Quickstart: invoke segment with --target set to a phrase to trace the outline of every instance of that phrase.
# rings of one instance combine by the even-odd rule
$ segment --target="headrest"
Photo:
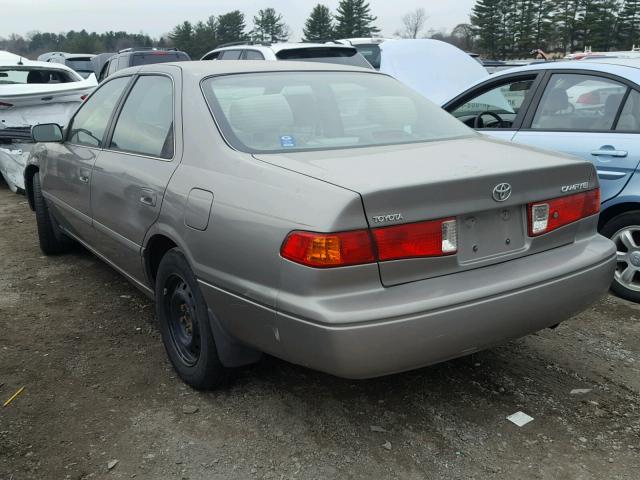
[[[39,70],[30,70],[27,76],[27,83],[29,84],[36,83],[40,84],[41,83],[48,83],[49,80],[48,75],[43,72]]]
[[[559,88],[555,88],[549,92],[544,105],[545,112],[550,113],[554,113],[559,112],[565,110],[569,107],[569,102],[567,93],[565,89]]]
[[[248,97],[236,100],[231,103],[229,110],[229,120],[232,127],[246,133],[256,134],[271,131],[283,131],[289,129],[293,124],[293,116],[292,111],[285,97],[280,94],[272,94],[268,95],[261,95]]]

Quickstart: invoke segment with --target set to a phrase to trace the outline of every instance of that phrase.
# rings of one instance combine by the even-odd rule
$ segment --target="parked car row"
[[[83,244],[155,300],[162,336],[169,358],[183,380],[198,389],[218,386],[234,367],[254,362],[264,353],[347,378],[366,378],[416,368],[467,354],[559,323],[590,304],[611,285],[617,294],[640,302],[640,216],[638,135],[640,131],[640,62],[618,59],[532,64],[490,75],[473,57],[445,43],[428,40],[400,40],[378,43],[378,72],[353,44],[233,44],[205,54],[206,61],[190,62],[174,50],[130,50],[91,59],[105,74],[94,91],[61,119],[27,122],[34,141],[22,181],[36,216],[41,250],[47,254],[64,253],[75,243]]]

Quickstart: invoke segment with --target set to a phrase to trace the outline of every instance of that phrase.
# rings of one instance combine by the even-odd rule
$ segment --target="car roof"
[[[573,69],[578,70],[592,70],[596,71],[614,73],[615,67],[621,67],[628,68],[632,74],[640,73],[640,59],[619,58],[608,57],[604,58],[577,60],[564,60],[552,62],[535,62],[524,66],[520,66],[510,69],[502,71],[493,75],[495,77],[506,75],[513,73],[537,70],[541,70],[564,69],[569,70]]]
[[[29,60],[25,57],[13,54],[3,51],[0,54],[0,67],[32,67],[55,70],[63,70],[77,75],[75,71],[69,67],[61,63],[46,62]]]
[[[180,68],[186,76],[198,77],[202,78],[207,76],[248,73],[277,72],[323,71],[328,72],[362,72],[379,74],[375,70],[347,65],[297,61],[293,62],[277,62],[273,61],[267,62],[259,60],[233,60],[216,62],[195,60],[190,62],[170,62],[159,64],[144,65],[139,67],[134,67],[138,71],[148,73],[158,70],[164,66],[171,66]]]
[[[233,50],[250,49],[261,50],[263,49],[272,51],[277,54],[279,52],[284,50],[320,47],[353,48],[349,45],[339,44],[311,43],[303,43],[281,42],[283,43],[263,44],[254,44],[248,43],[244,44],[232,45],[217,48],[206,53],[207,54],[218,51]]]

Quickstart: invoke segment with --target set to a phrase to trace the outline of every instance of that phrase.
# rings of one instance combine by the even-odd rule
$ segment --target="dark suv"
[[[108,62],[101,68],[98,78],[100,82],[115,72],[129,67],[160,63],[186,61],[192,60],[187,53],[178,50],[174,48],[166,49],[145,47],[143,48],[129,48],[121,50],[110,58]]]

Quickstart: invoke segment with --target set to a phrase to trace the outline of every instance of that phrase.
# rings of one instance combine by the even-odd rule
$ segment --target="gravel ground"
[[[593,308],[556,328],[478,354],[413,372],[369,381],[346,381],[269,358],[252,367],[239,370],[235,382],[218,392],[199,393],[180,383],[168,362],[155,324],[153,304],[116,273],[85,251],[57,257],[43,257],[37,246],[34,218],[23,196],[15,195],[0,183],[0,399],[4,401],[22,386],[24,390],[7,408],[0,408],[0,479],[236,479],[259,478],[288,479],[438,479],[639,479],[640,463],[640,306],[608,296],[596,302]],[[520,429],[505,418],[521,410],[535,419]],[[587,389],[587,393],[571,394],[572,389]]]

